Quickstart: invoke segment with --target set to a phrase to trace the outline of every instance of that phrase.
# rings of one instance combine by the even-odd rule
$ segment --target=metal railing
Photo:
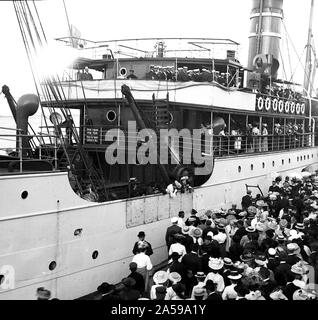
[[[0,127],[1,130],[11,131],[15,131],[15,134],[9,133],[0,133],[0,150],[5,151],[6,155],[14,158],[18,158],[19,164],[19,172],[23,173],[23,163],[29,162],[35,162],[39,160],[46,160],[53,163],[54,170],[57,170],[58,161],[57,154],[58,145],[57,144],[57,135],[40,133],[31,135],[27,134],[21,134],[21,129],[16,129],[4,127]],[[45,138],[53,138],[54,144],[49,146],[54,150],[53,157],[46,154],[41,151],[49,145],[43,144],[44,145],[38,144],[39,155],[37,158],[33,158],[27,155],[34,152],[35,150],[29,147],[23,147],[23,138],[27,138],[29,140],[35,138],[40,138],[43,142]],[[9,160],[14,161],[14,159],[6,159],[0,160],[0,167],[2,163],[7,163]],[[7,143],[9,141],[12,143],[9,147],[1,142]],[[14,144],[14,146],[11,145]]]

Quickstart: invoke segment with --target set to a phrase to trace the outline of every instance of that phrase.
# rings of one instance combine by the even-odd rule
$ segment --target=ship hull
[[[70,187],[66,172],[58,172],[0,176],[0,274],[6,275],[0,287],[0,299],[34,299],[37,287],[44,287],[52,291],[52,296],[61,299],[74,299],[95,291],[98,285],[103,282],[116,283],[129,273],[128,265],[132,258],[132,249],[139,231],[145,231],[147,240],[153,245],[154,253],[151,259],[155,265],[167,259],[167,249],[164,241],[166,228],[170,225],[170,218],[177,215],[179,210],[184,210],[188,216],[192,207],[201,213],[208,209],[228,208],[235,202],[240,208],[240,201],[246,190],[246,185],[258,186],[266,194],[274,174],[285,176],[292,172],[299,172],[310,165],[314,169],[318,168],[318,148],[304,148],[287,151],[262,154],[246,154],[233,157],[216,158],[212,175],[204,185],[196,188],[193,193],[180,194],[175,198],[171,198],[167,195],[158,195],[99,203],[87,202],[76,195]],[[27,198],[21,199],[22,192],[27,190]],[[252,189],[254,195],[260,192],[256,189]],[[57,266],[50,270],[54,264]]]

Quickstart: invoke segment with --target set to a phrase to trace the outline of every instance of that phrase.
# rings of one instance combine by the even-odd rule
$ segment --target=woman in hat
[[[206,285],[206,281],[211,280],[217,284],[217,292],[222,293],[224,289],[225,285],[224,284],[224,280],[223,276],[219,273],[223,267],[224,265],[224,263],[222,259],[220,258],[210,258],[209,265],[209,267],[211,270],[210,274],[209,272],[204,282]]]
[[[186,250],[185,246],[182,243],[183,239],[185,239],[185,237],[181,234],[174,234],[172,238],[172,243],[169,249],[169,254],[168,252],[170,259],[173,252],[177,252],[179,255],[179,262],[181,262],[183,256],[187,253]],[[169,262],[169,263],[172,262],[171,258]]]
[[[151,300],[155,300],[156,298],[156,289],[159,287],[165,287],[166,289],[168,282],[168,274],[166,271],[160,270],[153,275],[153,280],[154,284],[151,288],[150,293],[150,298]]]
[[[237,296],[237,292],[234,290],[235,286],[239,283],[242,276],[237,270],[232,270],[228,276],[229,281],[230,279],[231,284],[225,287],[225,288],[222,294],[222,299],[225,300],[235,300]]]
[[[177,284],[173,284],[172,287],[171,287],[174,292],[174,295],[170,298],[172,299],[167,299],[167,294],[165,300],[184,300],[186,299],[185,292],[185,286],[181,283],[175,283]]]
[[[168,274],[168,278],[169,282],[167,289],[167,294],[166,292],[165,300],[172,300],[172,299],[176,294],[176,293],[173,289],[173,285],[175,285],[182,281],[181,275],[176,272],[171,272],[173,273]]]

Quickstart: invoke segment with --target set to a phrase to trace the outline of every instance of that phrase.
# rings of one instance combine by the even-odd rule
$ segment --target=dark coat
[[[206,300],[222,301],[223,300],[221,295],[218,293],[214,292],[210,294],[209,294]]]
[[[118,295],[120,300],[138,300],[140,296],[140,292],[138,290],[131,288],[129,288],[125,287]]]
[[[136,272],[132,272],[128,277],[129,277],[133,278],[136,282],[132,289],[138,290],[141,293],[139,294],[143,294],[145,289],[145,282],[143,277],[140,273]]]
[[[246,195],[242,197],[242,201],[241,202],[242,208],[243,210],[248,208],[248,207],[252,205],[252,197],[250,195]]]
[[[191,252],[188,254],[184,255],[182,259],[182,263],[185,267],[188,270],[192,270],[193,274],[195,274],[200,268],[200,259],[196,253]]]
[[[145,254],[149,256],[153,254],[153,252],[151,244],[147,241],[144,240],[144,242],[146,242],[148,246],[146,248]],[[134,244],[133,253],[135,256],[138,252],[139,254],[138,247],[138,242],[140,241],[138,241]]]
[[[172,238],[173,234],[180,233],[181,233],[182,229],[178,225],[174,224],[176,225],[172,225],[167,228],[166,234],[165,238],[166,244],[168,247],[169,248],[172,243]]]
[[[291,268],[291,267],[289,264],[285,263],[280,263],[279,266],[276,267],[274,271],[274,276],[278,286],[286,286],[287,282],[288,273]]]
[[[168,268],[169,268],[170,272],[175,272],[179,273],[182,278],[182,281],[184,281],[186,274],[186,268],[183,263],[182,263],[178,261],[174,261],[176,262],[172,262]]]
[[[296,291],[301,288],[297,287],[294,283],[291,283],[287,284],[284,288],[283,286],[283,290],[282,290],[284,295],[289,299],[287,300],[293,300],[293,298],[292,298],[295,291]]]

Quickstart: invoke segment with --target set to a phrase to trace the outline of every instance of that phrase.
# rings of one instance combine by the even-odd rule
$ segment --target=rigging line
[[[40,35],[36,26],[36,24],[31,11],[29,5],[27,1],[26,4],[29,14],[29,16],[33,25],[34,32],[36,33],[37,38],[40,45],[41,46],[43,46],[41,37],[40,36]]]
[[[46,43],[47,43],[47,41],[45,33],[40,19],[36,5],[34,0],[33,1],[33,3],[37,17],[38,20],[42,31],[42,33]]]
[[[71,39],[72,42],[72,46],[74,49],[75,45],[74,47],[74,42],[72,30],[69,19],[65,3],[65,1],[63,0],[64,9],[66,16],[68,26]]]

